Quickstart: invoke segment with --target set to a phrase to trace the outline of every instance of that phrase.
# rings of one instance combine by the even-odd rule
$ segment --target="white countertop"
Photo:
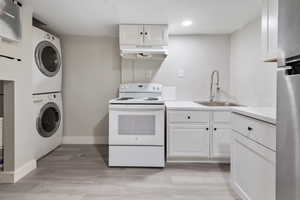
[[[168,110],[200,110],[215,111],[213,110],[220,111],[230,111],[236,113],[254,118],[260,120],[264,121],[269,123],[276,124],[276,109],[272,107],[215,107],[202,105],[195,103],[192,101],[166,101],[165,104]]]
[[[276,109],[272,107],[236,107],[234,108],[233,108],[232,112],[247,116],[264,121],[274,124],[276,124]]]
[[[220,106],[216,107],[201,105],[192,101],[166,101],[165,104],[168,110],[209,110],[216,110],[231,111],[233,107],[224,107]]]

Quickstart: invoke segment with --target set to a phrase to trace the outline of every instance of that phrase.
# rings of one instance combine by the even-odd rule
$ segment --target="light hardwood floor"
[[[33,172],[16,184],[12,185],[5,184],[0,186],[0,200],[170,200],[237,200],[238,198],[229,187],[229,165],[195,164],[168,164],[167,168],[163,169],[129,168],[108,168],[106,164],[107,155],[105,146],[78,145],[63,145],[38,162],[38,169]]]

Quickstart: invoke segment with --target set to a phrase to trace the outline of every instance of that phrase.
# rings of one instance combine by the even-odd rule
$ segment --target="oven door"
[[[139,145],[160,146],[164,145],[164,130],[165,116],[164,118],[165,109],[164,105],[110,105],[109,120],[109,145]]]

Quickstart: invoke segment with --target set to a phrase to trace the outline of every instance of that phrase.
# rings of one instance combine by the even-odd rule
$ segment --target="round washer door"
[[[37,46],[35,50],[35,61],[38,67],[38,68],[44,75],[48,77],[52,77],[56,75],[60,70],[61,64],[61,57],[59,52],[55,46],[50,42],[46,41],[41,41]]]
[[[56,103],[51,102],[46,104],[41,108],[39,116],[37,120],[37,129],[39,134],[43,137],[48,138],[55,134],[59,127],[61,122],[61,113]]]

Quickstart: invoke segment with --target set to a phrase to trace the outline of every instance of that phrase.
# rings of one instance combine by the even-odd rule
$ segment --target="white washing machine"
[[[33,27],[33,78],[32,76],[33,82],[33,94],[38,94],[54,92],[60,92],[62,89],[62,60],[60,40],[56,37],[44,31],[37,28]]]
[[[63,127],[63,113],[62,98],[61,93],[50,93],[52,94],[33,95],[34,111],[35,119],[34,121],[35,125],[34,140],[34,144],[36,147],[35,158],[38,159],[44,156],[56,148],[62,143]]]

